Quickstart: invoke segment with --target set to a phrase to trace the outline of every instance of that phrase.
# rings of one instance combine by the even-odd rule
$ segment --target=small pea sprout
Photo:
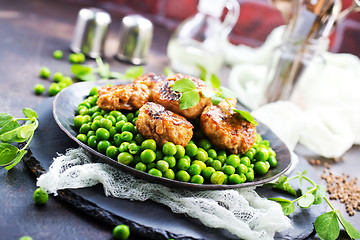
[[[15,118],[11,115],[7,113],[0,113],[0,166],[5,166],[5,169],[9,170],[15,166],[23,157],[27,152],[27,148],[31,141],[33,137],[34,133],[38,126],[37,113],[33,110],[29,108],[21,109],[26,118]],[[13,145],[11,145],[16,142],[19,143],[28,142],[20,149]],[[21,126],[19,122],[24,122]]]

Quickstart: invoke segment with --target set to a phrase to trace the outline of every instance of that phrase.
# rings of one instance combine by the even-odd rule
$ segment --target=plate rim
[[[289,162],[285,168],[271,177],[258,180],[258,181],[245,182],[240,184],[224,184],[220,185],[212,184],[197,184],[188,182],[184,182],[151,175],[146,172],[142,172],[130,166],[120,163],[113,159],[97,151],[79,140],[66,129],[58,118],[57,109],[59,99],[69,91],[71,91],[76,88],[86,85],[91,85],[87,87],[104,86],[108,84],[116,85],[129,83],[132,81],[114,80],[97,80],[99,81],[83,82],[77,82],[59,92],[55,97],[52,106],[52,114],[56,123],[67,136],[88,152],[97,157],[97,161],[106,163],[120,170],[122,170],[140,179],[154,183],[165,185],[166,187],[185,188],[191,190],[217,190],[234,189],[253,186],[260,186],[273,180],[284,174],[290,167],[292,163],[290,150],[288,148],[275,133],[270,130],[266,125],[258,121],[259,125],[272,134],[285,148]],[[71,109],[72,112],[75,109]],[[86,95],[81,96],[85,97]]]

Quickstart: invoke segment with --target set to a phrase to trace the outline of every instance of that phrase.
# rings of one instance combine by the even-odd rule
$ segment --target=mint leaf
[[[347,221],[346,221],[340,213],[339,211],[339,213],[340,217],[344,227],[348,235],[353,239],[359,239],[360,237],[360,233]]]
[[[309,208],[312,204],[313,203],[315,198],[313,194],[309,193],[304,195],[299,199],[297,203],[299,207],[304,208]]]
[[[178,80],[171,86],[171,90],[182,93],[187,91],[191,91],[196,89],[196,86],[194,82],[188,79],[183,78]]]
[[[144,67],[142,66],[135,66],[128,68],[125,72],[125,77],[128,78],[134,79],[141,76],[142,75],[144,71]]]
[[[204,81],[206,82],[207,80],[207,70],[202,65],[198,64],[197,65],[197,66],[200,72],[199,74],[199,78]]]
[[[125,79],[125,75],[117,72],[110,72],[109,78],[121,79]]]
[[[223,87],[220,87],[221,96],[224,98],[236,98],[236,94],[231,90],[227,88]]]
[[[26,150],[20,150],[16,157],[11,163],[11,164],[5,167],[6,170],[10,170],[12,168],[18,163],[19,163],[22,158],[27,152]]]
[[[256,126],[259,124],[257,122],[249,112],[237,109],[232,109],[236,112],[240,114],[240,116],[252,124]]]
[[[0,166],[4,166],[7,165],[13,161],[13,159],[15,159],[19,150],[18,148],[10,144],[6,143],[0,143]]]
[[[73,64],[71,67],[71,72],[76,76],[84,75],[92,73],[92,68],[90,67],[78,64]]]
[[[211,100],[213,105],[217,105],[224,100],[223,98],[217,95],[215,95],[211,97]]]
[[[210,81],[207,81],[210,87],[218,89],[220,87],[221,83],[220,79],[214,74],[211,74]]]
[[[269,200],[275,201],[281,205],[284,215],[289,215],[295,211],[295,207],[293,203],[290,200],[281,198],[269,198]]]
[[[339,224],[337,219],[336,212],[332,211],[323,214],[316,218],[315,223],[314,222],[315,229],[320,239],[326,240],[330,240],[335,239],[339,236],[340,231]]]
[[[79,80],[84,81],[96,81],[97,79],[97,78],[94,74],[90,73],[82,75],[78,75],[76,76]]]
[[[214,96],[215,95],[217,95],[217,93],[212,90],[208,89],[203,89],[205,90],[201,90],[203,91],[201,92],[204,97],[206,98],[210,98]]]
[[[38,118],[38,117],[37,113],[33,110],[29,108],[25,108],[23,109],[22,110],[23,114],[27,117],[31,119],[32,118]]]
[[[180,109],[186,109],[190,108],[198,103],[200,99],[199,93],[197,91],[193,90],[191,91],[189,91],[183,92],[181,96],[179,102],[180,100]]]
[[[0,128],[2,127],[7,123],[13,119],[13,116],[7,113],[0,113]]]

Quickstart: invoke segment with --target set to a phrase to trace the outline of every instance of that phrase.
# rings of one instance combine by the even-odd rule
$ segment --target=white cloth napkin
[[[276,133],[287,145],[291,150],[299,142],[318,154],[325,157],[339,157],[343,154],[354,144],[360,144],[360,59],[352,54],[338,54],[325,52],[322,56],[326,63],[321,68],[316,65],[310,65],[302,77],[290,101],[280,101],[260,106],[261,99],[268,84],[265,79],[267,69],[271,62],[273,49],[281,43],[282,34],[284,30],[284,25],[273,30],[263,45],[258,48],[253,48],[242,45],[236,46],[227,43],[225,49],[227,63],[233,66],[229,76],[229,87],[236,92],[240,101],[252,110],[252,114]]]

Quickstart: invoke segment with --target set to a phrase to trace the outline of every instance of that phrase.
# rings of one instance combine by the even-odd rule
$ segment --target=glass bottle
[[[197,76],[199,75],[200,71],[198,66],[200,65],[206,69],[210,73],[217,73],[223,65],[224,61],[224,54],[222,48],[222,44],[236,23],[239,16],[240,7],[236,0],[200,0],[198,6],[198,12],[193,16],[187,19],[179,25],[171,37],[168,44],[167,53],[170,59],[172,69],[177,72]],[[223,21],[221,21],[221,17],[225,7],[228,11]]]

